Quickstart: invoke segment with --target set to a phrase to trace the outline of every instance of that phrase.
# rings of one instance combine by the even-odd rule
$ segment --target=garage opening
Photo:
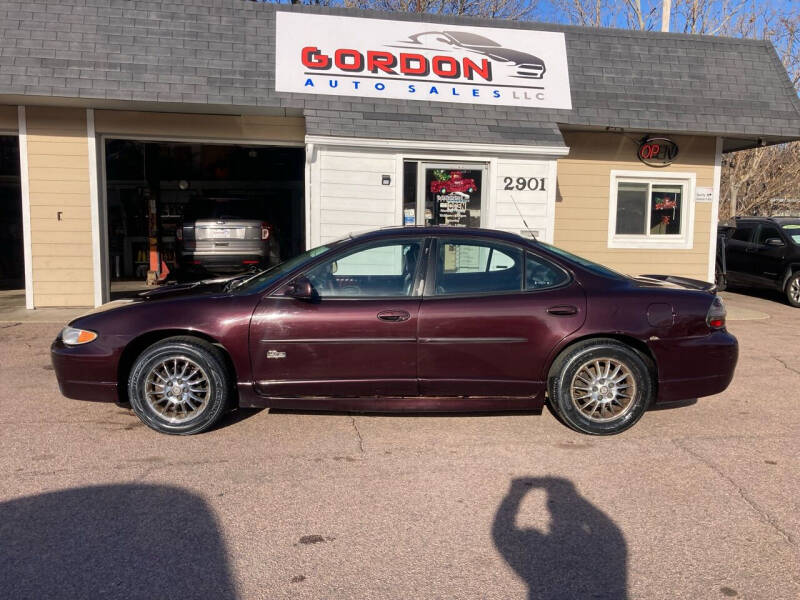
[[[24,266],[22,212],[18,137],[14,136],[0,136],[0,290],[4,290],[4,300],[17,300],[19,305],[24,305]]]
[[[108,274],[112,298],[123,297],[152,285],[196,280],[263,268],[299,254],[305,248],[304,183],[304,148],[298,148],[106,139],[105,144],[105,169],[107,193],[106,219],[108,226]]]

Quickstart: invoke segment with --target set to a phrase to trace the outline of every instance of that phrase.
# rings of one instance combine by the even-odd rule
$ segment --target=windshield
[[[800,221],[796,223],[787,223],[782,225],[782,228],[790,238],[795,245],[800,245]]]
[[[606,277],[623,280],[624,279],[629,279],[628,277],[604,266],[586,259],[544,242],[537,241],[537,244],[543,246],[552,253],[572,261],[595,274]]]
[[[301,268],[305,264],[310,262],[317,257],[326,253],[343,243],[343,239],[328,245],[319,246],[287,260],[264,271],[257,273],[249,278],[235,284],[233,288],[236,292],[244,291],[249,292],[264,289],[286,274],[297,268]]]

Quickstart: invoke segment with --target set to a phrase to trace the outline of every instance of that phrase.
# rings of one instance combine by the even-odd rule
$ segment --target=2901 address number
[[[521,191],[525,190],[530,191],[545,191],[545,178],[504,177],[504,190],[517,190]]]

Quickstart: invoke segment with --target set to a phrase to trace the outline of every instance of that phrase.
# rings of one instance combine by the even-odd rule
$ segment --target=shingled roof
[[[237,0],[0,0],[0,103],[59,103],[95,107],[244,114],[261,113],[305,115],[308,135],[320,135],[513,144],[563,144],[559,128],[622,128],[626,130],[717,135],[731,139],[776,142],[800,138],[800,102],[771,44],[765,41],[464,18],[311,7],[280,6]],[[275,10],[288,10],[376,18],[565,32],[573,111],[538,109],[275,93],[274,88]]]

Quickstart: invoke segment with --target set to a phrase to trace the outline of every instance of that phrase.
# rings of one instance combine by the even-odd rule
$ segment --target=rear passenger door
[[[556,343],[581,325],[585,316],[585,295],[567,272],[540,256],[517,246],[493,240],[454,237],[437,239],[432,251],[432,259],[419,316],[418,366],[420,394],[424,396],[536,396],[544,392],[544,383],[541,372],[545,360]]]
[[[753,278],[752,274],[753,268],[751,257],[752,244],[752,240],[756,227],[756,223],[738,223],[735,230],[727,242],[726,249],[726,262],[728,278],[732,281],[751,282]]]

